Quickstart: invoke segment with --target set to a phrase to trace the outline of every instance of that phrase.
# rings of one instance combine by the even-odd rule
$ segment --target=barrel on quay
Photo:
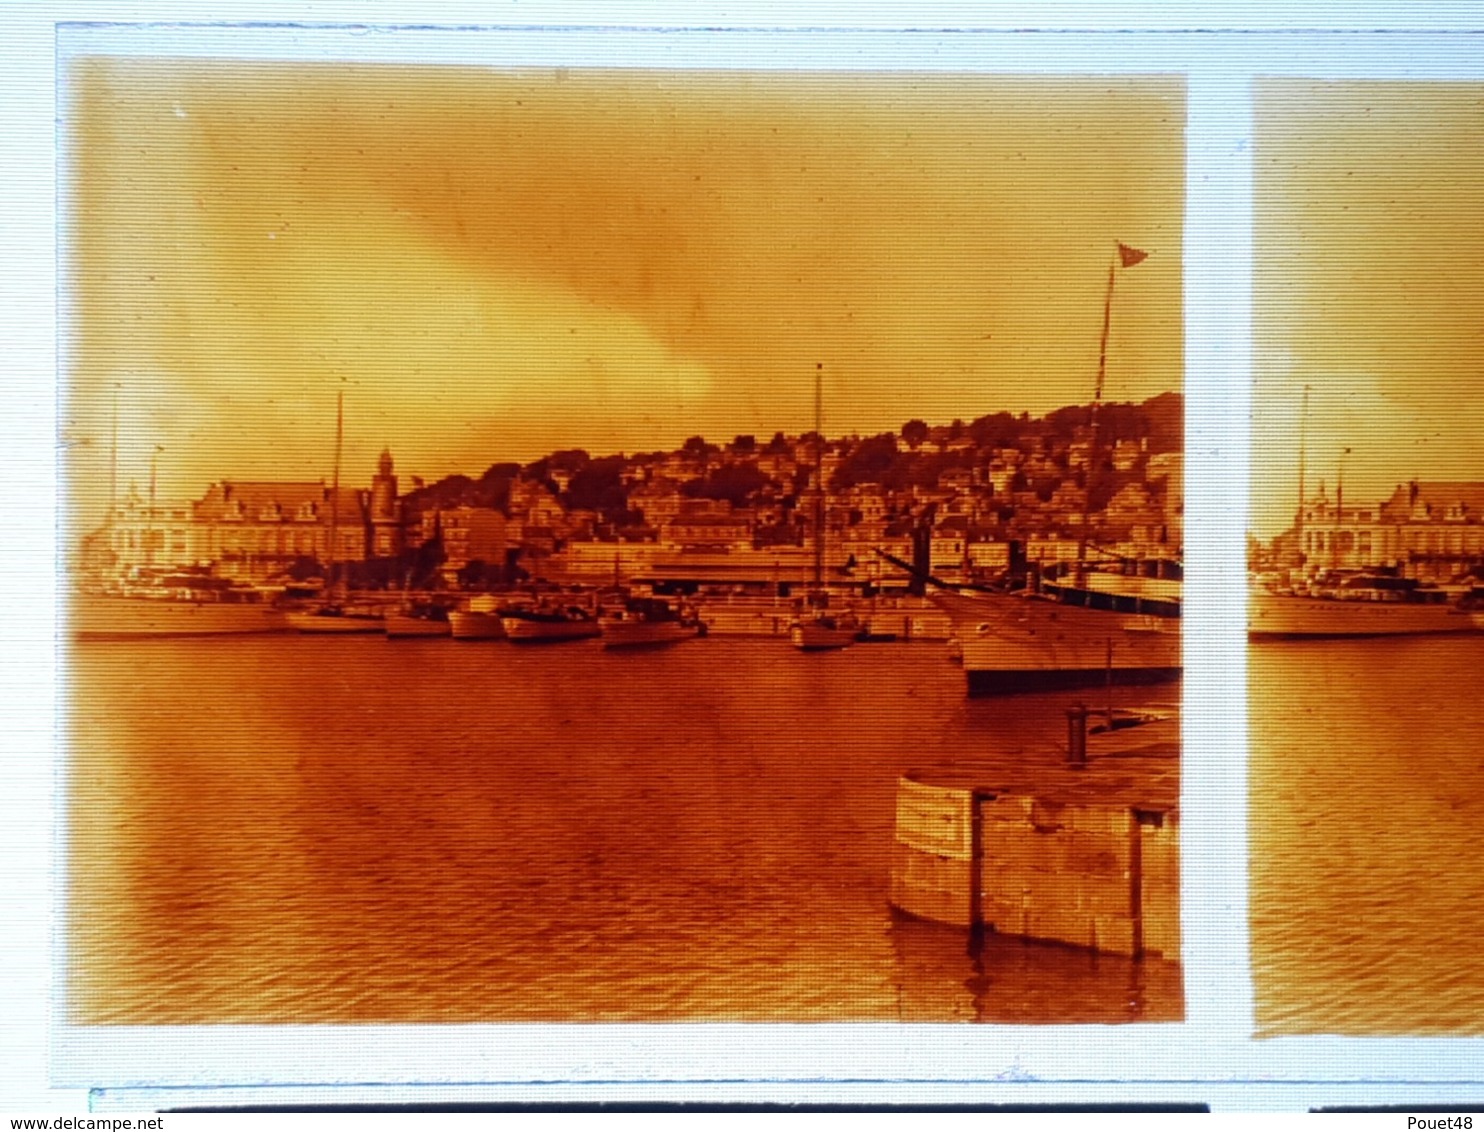
[[[1134,957],[1157,954],[1178,961],[1180,948],[1179,891],[1179,727],[1177,710],[1147,708],[1106,713],[1069,709],[1067,747],[1049,754],[1032,781],[993,759],[912,769],[899,778],[890,899],[896,909],[922,919]]]

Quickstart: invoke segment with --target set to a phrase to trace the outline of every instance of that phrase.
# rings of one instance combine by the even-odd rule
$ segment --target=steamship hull
[[[1469,611],[1454,603],[1363,600],[1348,600],[1256,592],[1248,596],[1248,633],[1253,638],[1360,637],[1425,634],[1473,631],[1476,627]]]
[[[505,635],[501,618],[497,612],[470,611],[452,611],[448,614],[451,637],[456,640],[494,640],[503,639]]]
[[[854,644],[861,638],[859,628],[827,624],[812,620],[802,620],[790,625],[791,644],[803,651],[821,651],[842,649]]]
[[[502,626],[506,639],[513,643],[549,643],[593,638],[601,635],[601,627],[596,619],[590,617],[532,616],[524,617],[507,615],[502,618]]]
[[[289,628],[283,612],[267,604],[157,599],[125,596],[88,595],[73,603],[71,629],[77,639],[93,640],[232,635],[279,632]]]
[[[1131,684],[1155,683],[1179,678],[1182,666],[1180,620],[1168,601],[1122,600],[1117,608],[1096,608],[1065,601],[1060,594],[965,594],[952,591],[935,591],[930,598],[951,617],[961,647],[968,694],[983,695],[1095,686],[1106,683]]]
[[[638,619],[622,620],[609,619],[601,623],[602,644],[605,649],[624,648],[638,648],[668,644],[699,636],[702,632],[701,623],[692,620],[652,621]]]

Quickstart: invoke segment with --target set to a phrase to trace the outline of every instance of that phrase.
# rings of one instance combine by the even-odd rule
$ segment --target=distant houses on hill
[[[915,540],[928,546],[933,571],[953,579],[1002,571],[1012,541],[1040,556],[1062,556],[1082,540],[1124,557],[1179,557],[1183,535],[1181,395],[1163,394],[1140,405],[1104,405],[1095,431],[1086,407],[1060,409],[1042,418],[1001,413],[944,426],[908,421],[899,433],[825,438],[814,435],[739,436],[724,446],[693,436],[675,451],[592,457],[580,450],[559,451],[525,465],[496,463],[477,479],[458,475],[401,493],[390,451],[383,452],[368,488],[342,487],[336,499],[325,482],[217,482],[194,502],[149,503],[132,490],[116,503],[105,526],[85,541],[86,566],[127,571],[149,566],[197,565],[234,578],[267,581],[322,572],[331,559],[364,585],[433,584],[479,586],[526,576],[577,577],[625,571],[625,564],[730,555],[734,561],[792,562],[819,540],[832,571],[882,572],[880,551],[911,557]],[[814,530],[816,491],[824,523]]]

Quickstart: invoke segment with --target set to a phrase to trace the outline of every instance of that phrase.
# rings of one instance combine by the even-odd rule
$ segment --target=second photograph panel
[[[1476,741],[1484,726],[1484,329],[1479,314],[1484,282],[1484,87],[1476,83],[1335,83],[1271,79],[1256,84],[1253,493],[1249,608],[1252,963],[1258,1033],[1458,1037],[1484,1033],[1484,971],[1475,942],[1484,900],[1484,764]]]

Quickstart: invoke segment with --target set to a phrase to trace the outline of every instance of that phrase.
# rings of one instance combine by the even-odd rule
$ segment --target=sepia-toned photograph
[[[1168,1022],[1183,1019],[1179,843],[1183,464],[1182,256],[1186,90],[1180,77],[461,67],[78,55],[59,78],[60,421],[65,440],[63,557],[66,1013],[72,1025],[525,1022]],[[1470,620],[1457,590],[1478,559],[1484,472],[1458,454],[1479,384],[1462,337],[1446,354],[1416,353],[1388,329],[1466,331],[1467,210],[1446,201],[1426,252],[1382,213],[1282,266],[1283,322],[1268,322],[1277,440],[1254,461],[1274,488],[1252,566],[1275,606],[1349,609],[1320,591],[1396,564],[1375,610]],[[1356,856],[1388,822],[1429,867],[1468,861],[1461,739],[1479,666],[1478,636],[1433,654],[1431,641],[1254,644],[1254,702],[1289,705],[1256,739],[1254,879],[1292,869],[1253,905],[1272,1025],[1302,1025],[1282,988],[1314,980],[1312,948],[1282,959],[1284,932],[1311,934],[1328,912],[1296,897],[1326,887],[1337,949],[1382,945],[1322,865],[1380,884]],[[1300,118],[1276,116],[1289,166],[1262,174],[1268,218],[1336,197],[1329,175],[1296,160],[1345,150],[1360,174],[1377,161]],[[1444,880],[1419,909],[1416,868],[1389,857],[1386,899],[1429,919],[1466,906],[1470,877]],[[1358,726],[1397,785],[1311,790],[1303,773],[1359,785],[1336,734]],[[1448,408],[1400,432],[1345,398],[1363,380],[1367,405]],[[1472,167],[1434,121],[1439,148],[1417,177]],[[1383,136],[1403,158],[1426,144],[1411,125]],[[1354,270],[1405,288],[1357,299]],[[1422,744],[1436,744],[1436,778],[1418,782]],[[1463,138],[1479,124],[1462,102],[1449,120]],[[1306,385],[1309,463],[1295,440]]]
[[[1476,739],[1484,723],[1484,395],[1478,298],[1484,291],[1484,235],[1476,221],[1484,201],[1484,86],[1474,83],[1260,81],[1255,88],[1252,528],[1249,543],[1250,818],[1253,987],[1258,1033],[1375,1036],[1484,1034],[1484,971],[1475,944],[1484,888],[1477,862],[1484,848],[1484,767]]]

